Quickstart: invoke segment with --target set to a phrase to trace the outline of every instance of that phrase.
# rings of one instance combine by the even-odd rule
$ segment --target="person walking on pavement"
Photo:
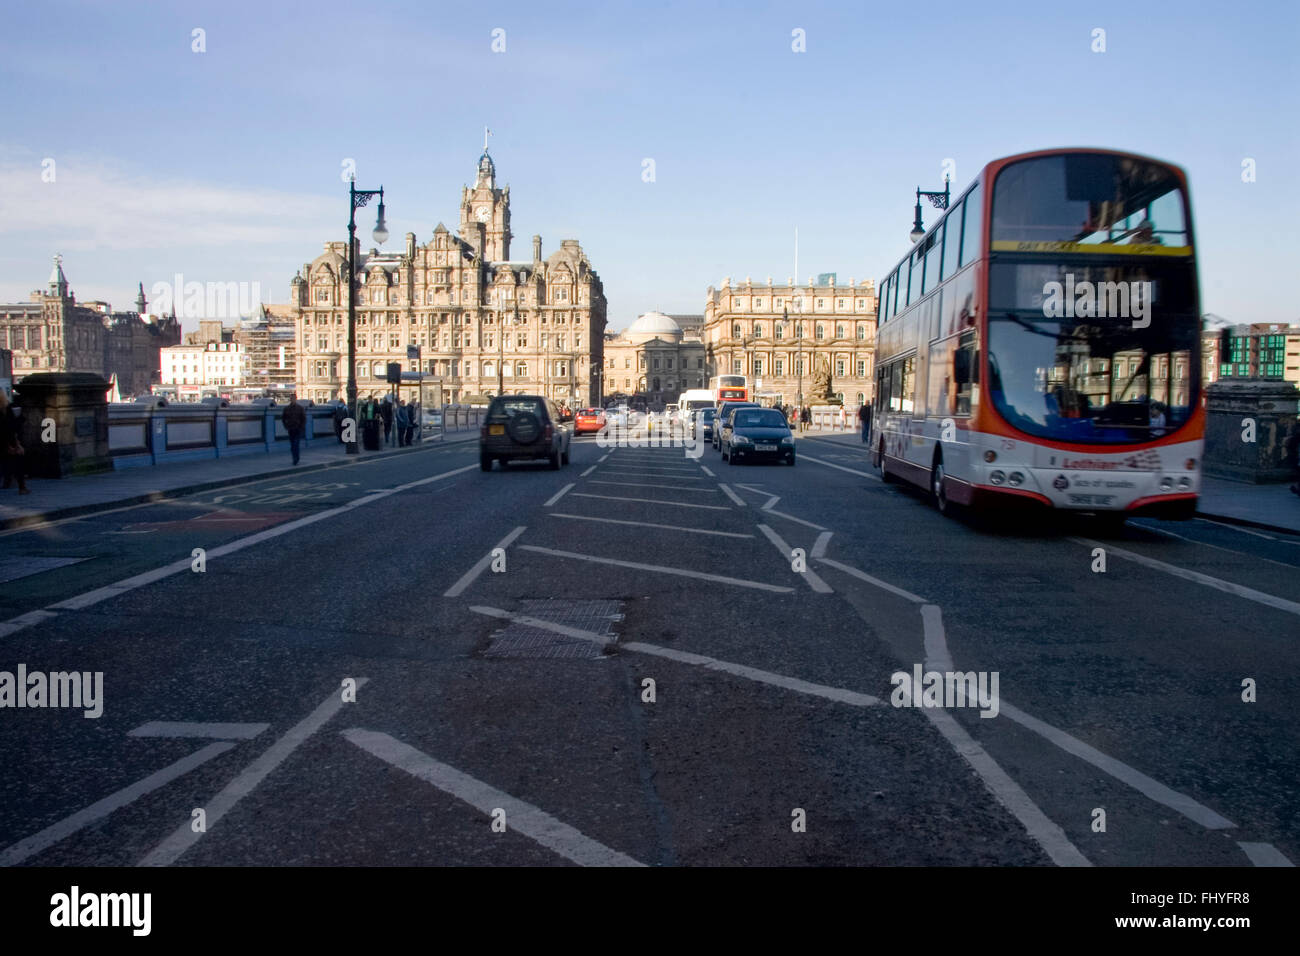
[[[300,444],[306,423],[306,416],[304,408],[299,404],[295,395],[286,407],[282,415],[282,420],[290,441],[293,464],[298,465],[300,457]]]
[[[4,389],[0,387],[0,471],[3,475],[3,487],[7,489],[11,486],[16,478],[20,495],[29,494],[30,490],[26,483],[25,450],[21,440],[22,417],[20,408],[12,405]]]
[[[381,403],[379,409],[383,424],[384,440],[385,444],[389,444],[394,418],[394,411],[391,396],[385,395]]]
[[[872,407],[870,403],[866,402],[860,408],[858,414],[858,418],[860,425],[862,442],[866,444],[869,440],[872,415]]]
[[[397,441],[400,448],[406,446],[409,432],[409,412],[406,401],[401,399],[395,413],[395,422],[397,430]]]
[[[800,429],[801,433],[806,432],[812,419],[810,407],[805,405],[800,412],[799,421],[800,419]]]
[[[415,438],[421,436],[421,407],[419,401],[411,401],[408,406],[408,430],[407,445],[411,446]]]

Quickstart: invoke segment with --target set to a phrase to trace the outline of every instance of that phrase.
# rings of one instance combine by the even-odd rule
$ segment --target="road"
[[[10,865],[590,865],[1258,865],[1300,860],[1296,663],[1300,547],[1294,539],[1203,522],[1140,522],[1111,533],[1082,519],[997,525],[940,517],[920,493],[885,484],[855,446],[804,438],[797,467],[727,466],[710,449],[697,459],[680,448],[607,448],[586,437],[560,472],[526,464],[482,474],[473,442],[0,533],[0,671],[103,673],[102,715],[54,707],[0,710],[0,862]],[[980,675],[991,696],[923,707],[895,672]]]

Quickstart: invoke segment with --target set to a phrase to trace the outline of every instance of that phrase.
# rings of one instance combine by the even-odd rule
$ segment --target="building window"
[[[866,364],[865,360],[858,360],[856,364],[856,371],[857,377],[861,378],[866,377]]]
[[[824,326],[820,323],[815,326],[815,336],[816,340],[824,340]]]
[[[846,362],[842,359],[836,360],[836,375],[842,378],[845,374]]]
[[[733,323],[732,332],[732,338],[741,338],[742,334],[741,327],[740,323]]]
[[[317,289],[315,300],[317,304],[328,304],[330,300],[329,291],[326,289]]]
[[[861,323],[857,325],[856,334],[858,340],[865,340],[866,336],[866,326]]]
[[[763,361],[757,357],[753,359],[753,375],[758,376],[762,375],[763,371]]]
[[[703,369],[703,358],[696,358],[696,369]]]
[[[657,371],[660,367],[660,361],[657,357],[652,360],[653,364],[653,369]]]
[[[816,308],[820,308],[824,307],[824,299],[818,298],[816,301]]]
[[[528,362],[516,362],[516,377],[525,378],[528,376]]]
[[[774,369],[775,375],[779,377],[784,375],[784,359],[774,359]]]
[[[753,333],[754,337],[762,337],[762,327],[761,323],[754,323],[753,328]]]
[[[741,359],[737,358],[733,360],[733,374],[743,374],[743,363]]]
[[[797,375],[803,375],[805,371],[804,364],[804,359],[801,357],[795,360],[795,370]]]
[[[837,339],[842,339],[845,335],[845,328],[843,324],[836,324],[836,332],[835,334]]]

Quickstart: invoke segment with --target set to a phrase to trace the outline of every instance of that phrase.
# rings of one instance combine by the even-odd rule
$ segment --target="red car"
[[[575,413],[575,434],[580,434],[588,432],[599,432],[604,428],[606,423],[603,411],[597,408],[587,408]]]

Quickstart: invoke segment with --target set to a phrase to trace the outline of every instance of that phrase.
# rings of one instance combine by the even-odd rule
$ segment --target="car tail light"
[[[543,437],[544,439],[549,441],[553,436],[553,426],[549,424],[545,426]]]
[[[483,424],[480,429],[480,439],[486,439],[488,432],[486,424]]]

